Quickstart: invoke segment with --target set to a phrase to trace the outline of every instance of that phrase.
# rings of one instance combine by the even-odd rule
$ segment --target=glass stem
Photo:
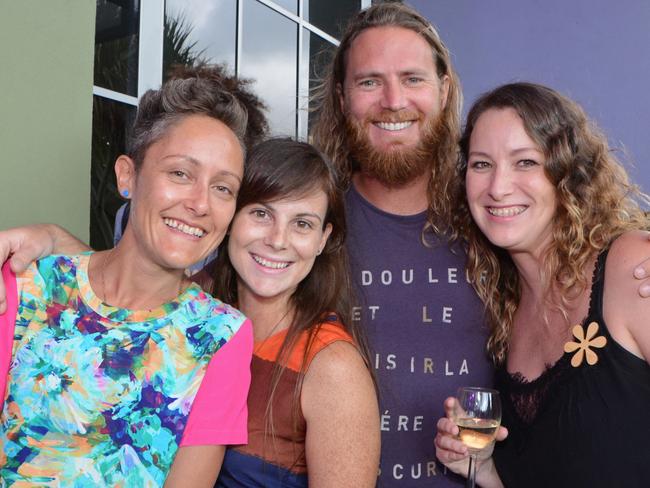
[[[475,488],[476,468],[476,464],[477,460],[475,454],[470,454],[469,459],[469,463],[468,476],[466,486],[466,488]]]

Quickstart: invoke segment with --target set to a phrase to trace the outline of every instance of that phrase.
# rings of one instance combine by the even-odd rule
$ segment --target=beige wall
[[[92,72],[95,16],[95,0],[0,0],[0,228],[43,221],[60,223],[87,242],[89,223],[90,173],[92,108]]]

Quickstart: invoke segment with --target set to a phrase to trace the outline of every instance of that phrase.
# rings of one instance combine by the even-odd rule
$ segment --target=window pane
[[[298,0],[273,0],[274,3],[281,7],[282,7],[292,13],[297,15],[298,11]]]
[[[98,86],[133,96],[137,96],[139,9],[139,0],[97,0],[94,73],[94,84]]]
[[[246,0],[243,9],[243,25],[241,71],[242,77],[257,80],[253,87],[269,108],[268,114],[272,134],[296,136],[297,74],[297,24],[254,0]]]
[[[320,29],[338,39],[340,38],[349,18],[360,10],[360,0],[330,0],[326,1],[318,0],[303,0],[303,18]]]
[[[308,94],[302,91],[300,101],[300,108],[305,114],[308,110],[308,123],[310,127],[314,114],[312,110],[313,106],[308,101],[312,99],[317,86],[322,82],[327,69],[337,47],[316,34],[312,33],[306,29],[303,29],[302,71],[301,76],[306,79],[301,80],[301,86],[308,90]],[[303,130],[303,135],[306,130]]]
[[[125,152],[126,146],[126,136],[129,132],[135,117],[136,107],[109,100],[98,96],[93,96],[93,108],[91,184],[90,244],[93,249],[100,250],[112,247],[113,243],[113,227],[115,215],[118,209],[124,202],[118,195],[114,170],[114,164],[117,157]]]
[[[236,47],[236,0],[166,0],[165,7],[165,14],[163,60],[163,77],[167,79],[169,67],[174,64],[191,65],[202,62],[226,64],[231,72],[234,72]]]

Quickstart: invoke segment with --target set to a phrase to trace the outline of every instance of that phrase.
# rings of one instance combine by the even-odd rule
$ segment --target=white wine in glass
[[[481,450],[487,447],[494,441],[497,430],[500,424],[497,420],[466,417],[464,418],[458,418],[456,422],[459,428],[459,439],[471,450]]]
[[[474,488],[476,472],[476,456],[481,450],[490,446],[494,441],[501,419],[501,405],[498,391],[492,389],[476,387],[460,387],[457,392],[453,418],[459,429],[459,438],[468,448],[470,455],[470,461],[466,487]]]

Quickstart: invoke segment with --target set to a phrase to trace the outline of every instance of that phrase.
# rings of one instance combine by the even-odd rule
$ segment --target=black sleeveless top
[[[626,350],[611,337],[603,319],[604,276],[607,250],[598,257],[594,275],[588,314],[582,325],[585,336],[592,321],[598,323],[598,331],[591,339],[589,348],[597,357],[597,364],[589,365],[585,356],[578,367],[572,366],[572,359],[576,352],[566,353],[537,379],[528,382],[520,375],[511,375],[502,367],[496,372],[496,385],[501,394],[503,405],[503,425],[509,429],[509,437],[496,445],[494,456],[497,469],[506,487],[650,487],[650,364]],[[595,347],[603,340],[599,336],[604,336],[607,342],[603,348]]]

